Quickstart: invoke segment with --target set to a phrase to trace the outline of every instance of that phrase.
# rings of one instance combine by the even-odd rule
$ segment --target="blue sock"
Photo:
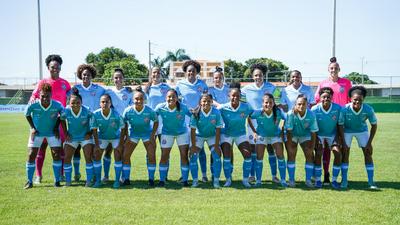
[[[118,162],[114,162],[115,176],[115,182],[119,181],[117,182],[119,182],[121,176],[122,166],[122,161],[116,161]]]
[[[129,180],[130,178],[131,164],[123,164],[122,169],[122,176],[123,180]]]
[[[254,177],[256,175],[257,161],[257,154],[255,153],[251,153],[251,163],[252,163],[251,165],[250,176]]]
[[[165,182],[167,175],[167,173],[169,165],[168,163],[164,164],[161,164],[160,162],[159,166],[160,180],[161,181]]]
[[[68,183],[71,183],[72,170],[72,166],[71,164],[67,164],[65,163],[63,168],[64,168],[65,179],[67,180],[64,180]]]
[[[74,173],[75,175],[79,175],[80,173],[80,157],[75,157],[74,155],[73,159]]]
[[[181,161],[181,172],[182,180],[183,182],[188,181],[189,171],[189,165],[183,165]]]
[[[59,182],[60,180],[61,172],[62,162],[61,160],[55,161],[53,159],[53,170],[55,181],[55,182]]]
[[[231,177],[232,171],[231,158],[224,158],[223,163],[224,174],[226,179],[230,179]]]
[[[105,156],[103,158],[104,173],[104,177],[105,177],[109,178],[109,174],[111,163],[111,156],[110,158]]]
[[[93,163],[86,163],[86,180],[87,182],[91,182],[91,181],[93,177],[94,172],[93,167]]]
[[[338,165],[333,165],[332,172],[332,182],[335,181],[337,181],[337,178],[339,174],[341,168],[340,165],[336,166]]]
[[[342,163],[341,167],[342,177],[342,182],[345,181],[347,182],[348,180],[348,170],[349,164],[347,163]]]
[[[287,164],[288,171],[289,177],[289,181],[294,182],[295,180],[295,176],[296,164],[293,160],[293,163],[292,161],[288,161]]]
[[[278,159],[278,164],[279,170],[281,181],[282,182],[286,182],[286,164],[285,159]]]
[[[198,158],[198,154],[196,153],[192,155],[190,159],[189,166],[190,166],[190,170],[192,177],[193,180],[198,180],[198,164],[197,160]]]
[[[243,179],[247,179],[249,177],[252,165],[252,159],[250,158],[246,158],[245,160],[244,158],[243,165]]]
[[[208,176],[207,175],[207,158],[204,148],[204,146],[200,151],[198,155],[198,157],[200,164],[202,175],[204,177]]]
[[[271,155],[269,155],[268,159],[269,161],[272,177],[276,177],[277,175],[277,158],[275,154]]]
[[[211,153],[213,157],[213,166],[212,164],[214,178],[215,178],[219,179],[220,177],[222,167],[221,158],[214,150],[212,151],[211,152]]]
[[[256,176],[257,182],[261,182],[263,169],[263,160],[256,160]]]
[[[368,180],[369,185],[373,185],[374,183],[373,176],[374,178],[374,164],[372,163],[370,164],[365,164],[366,172],[367,172]]]
[[[166,164],[165,163],[167,170],[166,171],[165,178],[168,178],[169,168],[170,163],[169,158]],[[164,181],[165,181],[165,180],[164,179]]]
[[[322,168],[319,164],[319,166],[315,165],[314,168],[314,172],[315,180],[317,181],[321,181],[322,172]]]
[[[93,161],[94,170],[96,179],[96,182],[101,182],[101,178],[102,166],[100,159],[99,161]]]
[[[149,180],[153,180],[154,182],[154,177],[156,168],[156,164],[151,164],[149,163],[147,168],[148,170],[148,172]]]
[[[306,181],[311,181],[311,178],[313,174],[314,170],[314,164],[312,163],[306,163],[305,165]]]
[[[33,176],[35,171],[35,162],[29,163],[31,162],[26,162],[26,169],[27,179],[30,183],[34,182],[31,180],[33,180]]]

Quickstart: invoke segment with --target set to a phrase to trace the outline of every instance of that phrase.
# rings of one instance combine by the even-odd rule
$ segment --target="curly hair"
[[[367,91],[365,87],[363,86],[354,86],[350,88],[348,94],[349,97],[352,97],[353,94],[359,94],[363,96],[363,98],[365,98],[367,94]]]
[[[97,73],[96,69],[93,65],[87,64],[82,64],[78,66],[77,70],[76,74],[77,72],[77,76],[81,81],[82,79],[82,74],[84,70],[88,70],[90,72],[92,79],[96,77]]]
[[[328,87],[323,87],[319,90],[319,94],[320,96],[324,93],[326,93],[330,95],[331,96],[333,96],[334,92],[332,88]]]
[[[254,71],[254,70],[258,69],[262,71],[262,72],[264,76],[267,72],[268,71],[268,67],[264,64],[258,63],[251,65],[250,70],[251,75]]]
[[[200,72],[201,68],[201,66],[197,61],[193,60],[188,60],[187,62],[186,60],[182,66],[182,70],[186,73],[187,72],[187,68],[191,65],[195,67],[197,73]]]
[[[62,65],[63,61],[60,55],[52,54],[50,56],[49,54],[45,60],[46,66],[48,67],[51,61],[55,61],[58,62],[59,65]]]
[[[47,83],[43,83],[40,87],[40,90],[45,93],[50,93],[52,92],[52,88],[51,84]]]

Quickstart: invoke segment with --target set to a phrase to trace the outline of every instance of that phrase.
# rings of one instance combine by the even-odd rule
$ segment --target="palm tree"
[[[166,62],[173,62],[177,61],[190,60],[190,56],[186,54],[185,50],[183,49],[178,49],[174,52],[171,51],[167,51],[165,59]]]

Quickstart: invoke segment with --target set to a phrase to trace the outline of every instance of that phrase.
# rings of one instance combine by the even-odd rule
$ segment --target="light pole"
[[[41,27],[40,10],[40,0],[37,0],[38,14],[38,31],[39,49],[39,79],[41,80],[43,77],[42,60],[42,50],[41,31]]]
[[[335,39],[336,33],[336,0],[333,0],[333,35],[332,52],[332,57],[335,57],[336,53],[335,55],[335,43],[336,37]]]

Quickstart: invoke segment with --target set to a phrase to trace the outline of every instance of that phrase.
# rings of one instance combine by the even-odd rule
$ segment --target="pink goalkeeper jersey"
[[[344,106],[348,103],[350,102],[350,98],[348,96],[348,92],[349,90],[352,86],[351,81],[345,78],[338,78],[337,82],[334,82],[329,79],[325,80],[321,82],[320,83],[315,93],[315,99],[317,103],[320,102],[319,90],[324,87],[328,87],[332,88],[334,92],[332,100],[334,103],[338,104],[343,107]]]
[[[70,84],[64,79],[60,78],[54,79],[50,78],[46,78],[39,81],[36,88],[35,89],[32,93],[32,95],[30,99],[31,102],[36,99],[40,99],[40,89],[41,85],[45,83],[49,83],[51,85],[52,89],[52,99],[58,101],[65,107],[66,105],[67,100],[67,96],[69,96],[71,88]]]

